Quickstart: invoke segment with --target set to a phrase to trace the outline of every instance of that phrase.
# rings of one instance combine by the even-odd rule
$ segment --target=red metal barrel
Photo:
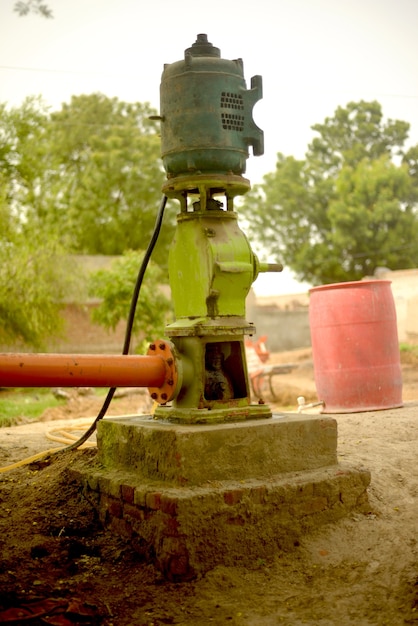
[[[395,307],[391,287],[391,280],[368,280],[327,285],[311,288],[309,314],[316,387],[319,399],[325,402],[323,413],[348,413],[402,407],[402,379]]]

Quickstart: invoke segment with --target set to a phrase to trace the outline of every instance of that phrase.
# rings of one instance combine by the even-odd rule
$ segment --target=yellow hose
[[[68,426],[64,429],[53,429],[45,433],[45,435],[49,440],[66,444],[62,447],[53,448],[24,459],[20,461],[4,467],[0,468],[0,473],[3,473],[31,463],[49,454],[54,454],[62,450],[67,446],[78,440],[78,438],[67,431],[83,430],[83,432],[89,428],[94,418],[91,418],[91,421],[82,423],[78,422],[76,425]],[[95,442],[87,441],[78,448],[80,449],[91,448],[96,446]],[[150,412],[153,415],[158,402],[154,401],[153,406]],[[55,433],[58,431],[59,435]]]
[[[22,460],[7,466],[0,468],[0,473],[3,473],[31,463],[49,454],[56,453],[64,448],[53,448],[48,450],[38,453],[30,457],[23,459]]]
[[[46,437],[50,440],[66,444],[65,446],[52,448],[41,452],[4,467],[0,468],[0,473],[4,473],[11,470],[27,465],[41,458],[50,454],[55,454],[63,449],[68,445],[79,439],[68,431],[84,430],[91,425],[90,421],[88,424],[83,423],[79,423],[75,426],[69,426],[62,430],[60,429],[53,429],[45,433]],[[95,447],[97,443],[93,442],[86,442],[79,448],[81,449]],[[62,433],[58,435],[54,433]]]
[[[83,423],[77,423],[77,425],[69,426],[65,427],[65,429],[54,429],[46,432],[46,437],[50,440],[69,445],[75,441],[76,441],[80,438],[72,434],[68,431],[77,431],[82,430],[84,433],[86,429],[90,427],[91,422],[87,422]],[[93,442],[87,442],[79,448],[95,447],[97,443]]]

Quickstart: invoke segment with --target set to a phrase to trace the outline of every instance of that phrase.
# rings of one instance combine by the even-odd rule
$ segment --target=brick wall
[[[119,323],[115,331],[108,331],[98,324],[94,324],[91,320],[91,315],[92,311],[97,305],[93,303],[85,304],[67,304],[63,309],[63,316],[65,319],[65,338],[58,340],[52,340],[48,345],[48,352],[91,354],[103,353],[112,354],[117,354],[122,352],[126,325],[124,322]]]

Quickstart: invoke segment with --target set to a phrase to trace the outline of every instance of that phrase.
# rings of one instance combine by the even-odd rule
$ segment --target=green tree
[[[31,13],[37,14],[43,17],[48,18],[54,17],[52,11],[47,4],[43,3],[42,0],[18,0],[14,6],[14,11],[18,13],[19,16],[25,16]]]
[[[39,189],[43,174],[43,160],[47,150],[45,146],[45,128],[47,121],[47,109],[39,98],[29,97],[18,107],[8,108],[5,103],[0,103],[0,161],[1,183],[10,212],[22,225],[27,219],[27,208],[32,205],[39,193]]]
[[[61,314],[63,297],[68,295],[68,272],[65,266],[65,259],[62,255],[58,244],[50,240],[46,241],[39,232],[27,233],[23,234],[10,231],[6,234],[3,230],[0,239],[0,344],[27,346],[38,349],[45,347],[46,340],[59,335],[65,330]]]
[[[20,108],[8,110],[5,105],[0,105],[0,313],[0,342],[4,344],[16,343],[38,349],[44,347],[46,339],[59,334],[63,329],[63,321],[60,314],[63,297],[69,293],[71,282],[65,263],[65,256],[54,234],[28,224],[26,218],[28,201],[35,193],[39,176],[39,148],[42,144],[43,127],[46,118],[36,99],[28,99]]]
[[[129,248],[144,249],[154,228],[156,215],[161,199],[161,185],[164,177],[159,156],[159,141],[154,122],[148,121],[148,114],[154,112],[146,105],[121,103],[96,94],[75,98],[59,112],[50,114],[39,99],[29,98],[18,108],[10,108],[0,103],[0,252],[1,273],[0,298],[1,341],[17,340],[37,348],[41,346],[42,339],[60,330],[60,301],[71,289],[80,289],[80,285],[73,285],[77,277],[64,272],[65,253],[120,254]],[[167,219],[153,255],[166,265],[168,244],[173,234]]]
[[[318,284],[360,279],[366,275],[371,275],[379,265],[395,270],[416,267],[418,263],[418,247],[416,243],[418,232],[418,146],[405,153],[404,145],[410,127],[406,122],[389,120],[385,123],[379,103],[361,101],[336,109],[334,117],[312,127],[318,134],[309,145],[304,161],[278,153],[276,171],[266,175],[262,184],[256,187],[244,200],[243,212],[259,245],[275,257],[281,257],[300,279]]]
[[[100,94],[73,96],[69,104],[63,104],[61,110],[51,114],[45,128],[43,167],[43,177],[38,186],[38,197],[31,199],[31,219],[58,229],[66,247],[74,253],[117,255],[129,249],[144,249],[151,234],[161,197],[161,188],[164,178],[160,155],[160,145],[157,122],[149,119],[155,112],[148,104],[120,102],[117,98],[109,98]],[[162,264],[166,264],[167,246],[174,232],[167,220],[153,256]]]
[[[100,298],[101,302],[98,307],[93,313],[93,319],[108,329],[115,329],[119,322],[127,320],[130,311],[131,299],[142,257],[142,253],[130,251],[114,262],[110,270],[101,270],[92,275],[90,282],[90,294]],[[166,274],[155,264],[150,261],[140,291],[133,327],[132,337],[136,344],[136,350],[142,352],[150,342],[164,337],[167,319],[171,311],[171,304],[168,296],[159,285],[166,283]]]

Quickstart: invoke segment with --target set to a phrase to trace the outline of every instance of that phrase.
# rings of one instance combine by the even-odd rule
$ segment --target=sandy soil
[[[370,510],[365,514],[355,513],[340,522],[320,528],[305,537],[292,552],[276,554],[269,561],[259,560],[250,569],[217,567],[198,580],[186,583],[166,583],[153,565],[142,560],[126,542],[103,529],[98,522],[93,507],[81,498],[78,485],[69,480],[67,469],[78,455],[95,455],[95,449],[55,456],[50,464],[37,462],[0,474],[0,624],[86,624],[155,626],[164,624],[273,626],[279,624],[294,626],[305,624],[325,626],[418,624],[418,362],[403,362],[405,408],[369,413],[338,415],[339,457],[351,465],[368,467],[373,477],[369,491]],[[5,467],[38,451],[61,445],[46,438],[46,433],[63,428],[72,433],[82,432],[101,405],[100,398],[72,395],[66,406],[46,413],[43,421],[0,430],[0,466]],[[272,355],[271,362],[294,362],[299,366],[290,373],[275,378],[276,409],[296,409],[296,397],[303,394],[308,402],[316,399],[310,351]],[[136,413],[148,410],[143,396],[135,394],[117,400],[112,406],[112,414]]]

